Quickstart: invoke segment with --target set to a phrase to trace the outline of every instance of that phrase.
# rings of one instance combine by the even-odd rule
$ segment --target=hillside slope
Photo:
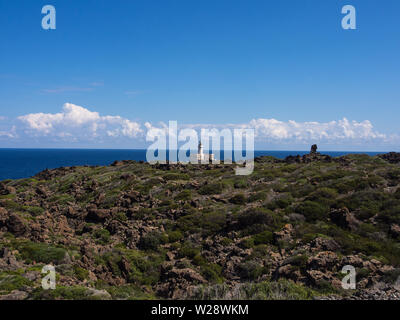
[[[336,158],[317,154],[301,157],[288,157],[285,161],[269,157],[256,158],[254,174],[247,176],[235,176],[233,165],[152,165],[130,161],[117,162],[107,167],[77,167],[46,170],[29,179],[3,181],[0,185],[0,298],[7,299],[308,299],[316,298],[335,299],[400,299],[400,292],[394,282],[400,274],[400,167],[398,154],[372,157],[365,155],[352,155]],[[56,265],[58,287],[54,290],[42,290],[40,269],[47,264]],[[357,272],[357,290],[343,290],[341,286],[343,265],[353,265]]]

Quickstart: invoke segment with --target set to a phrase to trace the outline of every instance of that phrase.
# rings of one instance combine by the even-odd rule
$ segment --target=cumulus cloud
[[[11,126],[13,127],[9,130],[5,131],[0,131],[0,137],[4,137],[13,139],[18,137],[18,136],[16,132],[17,129],[16,126]]]
[[[372,123],[368,120],[359,122],[355,121],[350,121],[345,118],[337,121],[323,122],[297,122],[292,120],[286,121],[282,121],[275,119],[258,118],[242,124],[220,124],[216,125],[208,124],[183,124],[179,128],[190,128],[196,130],[203,128],[208,129],[214,128],[219,129],[227,128],[232,130],[236,128],[241,129],[249,128],[255,130],[255,136],[256,140],[271,144],[284,143],[293,143],[308,144],[312,142],[342,143],[355,142],[353,143],[369,142],[373,141],[378,142],[385,142],[397,140],[398,142],[398,137],[394,135],[390,136],[380,133],[374,129]],[[167,124],[161,123],[157,128],[164,131],[167,130]],[[156,128],[151,124],[146,122],[145,126],[148,130]]]
[[[91,137],[93,138],[101,136],[118,137],[128,137],[132,138],[136,137],[143,132],[139,123],[117,116],[109,116],[111,115],[102,116],[97,112],[91,111],[83,107],[69,103],[65,103],[61,112],[57,113],[35,113],[24,115],[17,118],[26,125],[27,131],[38,136],[42,135],[46,136],[53,135],[63,138],[74,137]]]
[[[252,119],[247,126],[255,129],[256,138],[265,139],[269,141],[278,141],[289,140],[295,142],[324,141],[329,142],[340,142],[352,140],[355,141],[382,140],[388,140],[387,135],[375,131],[370,121],[366,120],[361,122],[353,121],[343,118],[343,120],[326,122],[298,122],[291,120],[286,122],[273,119]]]
[[[36,141],[53,141],[82,142],[88,141],[100,143],[107,141],[118,146],[117,140],[122,138],[135,141],[142,146],[146,145],[146,137],[152,139],[160,132],[168,133],[168,123],[161,122],[156,124],[149,122],[141,123],[127,119],[118,115],[102,115],[98,112],[67,102],[59,112],[53,113],[34,113],[23,115],[17,118],[19,122],[12,128],[0,127],[0,137],[7,138],[23,137],[27,139],[41,137],[45,140]],[[256,142],[265,145],[279,145],[284,144],[291,145],[308,145],[312,143],[317,143],[329,145],[360,145],[364,146],[385,144],[398,146],[400,142],[400,137],[396,135],[389,135],[377,131],[369,120],[361,121],[349,120],[345,118],[326,122],[298,122],[293,120],[285,121],[269,118],[259,118],[238,124],[186,124],[178,123],[178,129],[192,128],[199,132],[202,128],[209,129],[215,128],[220,130],[225,128],[232,129],[239,128],[243,129],[254,128]],[[7,123],[8,127],[14,123]]]

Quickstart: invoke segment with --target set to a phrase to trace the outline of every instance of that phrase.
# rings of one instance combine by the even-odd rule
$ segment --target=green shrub
[[[160,232],[156,231],[152,231],[141,237],[139,243],[139,247],[144,250],[149,250],[156,251],[160,248],[159,247],[162,242],[163,236]]]
[[[262,201],[266,199],[267,197],[267,193],[265,192],[258,192],[253,194],[248,198],[248,202]]]
[[[228,246],[233,243],[233,240],[225,237],[221,240],[221,244],[224,246]]]
[[[250,209],[246,211],[239,214],[237,218],[241,228],[243,228],[257,224],[266,224],[272,227],[277,225],[277,218],[275,214],[270,210],[261,208],[253,208],[255,209]]]
[[[133,214],[131,218],[134,220],[137,220],[150,219],[154,217],[153,209],[149,208],[140,208],[138,211]]]
[[[105,290],[112,295],[112,299],[117,300],[151,300],[156,298],[152,293],[145,292],[140,286],[133,284],[114,286],[105,285],[98,283],[96,288]]]
[[[213,283],[220,283],[224,280],[223,279],[221,276],[221,270],[222,270],[221,266],[220,266],[216,264],[206,264],[208,265],[203,265],[201,268],[201,274],[209,281]]]
[[[264,244],[271,244],[273,241],[273,233],[269,231],[264,231],[264,232],[257,234],[253,236],[254,242],[255,245]]]
[[[245,179],[237,179],[234,183],[234,188],[239,189],[247,188],[248,184],[247,180]]]
[[[88,278],[89,272],[89,271],[76,265],[74,265],[73,269],[75,274],[78,279],[82,281]]]
[[[400,275],[400,268],[398,268],[384,272],[383,279],[384,282],[393,284],[399,279]]]
[[[353,194],[338,201],[334,205],[335,208],[346,207],[351,211],[355,211],[358,209],[363,208],[363,210],[368,210],[371,214],[375,214],[380,211],[380,207],[387,197],[384,193],[379,191],[368,190],[366,191],[361,191],[353,193]]]
[[[54,247],[50,245],[43,243],[24,242],[17,245],[17,249],[18,249],[20,253],[22,258],[28,263],[32,263],[33,261],[38,262],[49,263],[53,263],[57,264],[63,260],[66,254],[66,250],[62,248]]]
[[[202,195],[206,195],[221,194],[225,188],[225,185],[221,182],[217,182],[219,183],[208,184],[204,185],[200,188],[198,192]]]
[[[153,285],[159,281],[160,275],[161,265],[165,259],[165,254],[159,252],[155,253],[144,252],[136,250],[131,250],[123,249],[117,253],[116,258],[113,259],[117,263],[117,267],[119,267],[118,262],[122,260],[122,256],[128,260],[130,264],[131,268],[129,275],[129,281],[142,285]]]
[[[297,214],[298,213],[304,215],[307,221],[310,222],[314,222],[318,220],[325,220],[327,216],[328,211],[326,207],[316,202],[308,201],[308,200],[298,205],[295,210]]]
[[[268,209],[272,210],[279,209],[277,208],[283,209],[287,207],[293,202],[293,197],[292,199],[291,195],[286,195],[276,199],[267,205]]]
[[[306,255],[299,255],[291,257],[286,260],[286,263],[291,265],[294,266],[298,267],[301,269],[305,269],[307,264],[308,258]]]
[[[89,290],[87,288],[79,286],[68,287],[62,286],[58,286],[53,290],[45,290],[40,287],[34,290],[31,297],[35,300],[53,300],[57,299],[68,300],[96,300],[97,298],[91,295]]]
[[[185,243],[181,248],[178,253],[178,257],[181,258],[188,257],[186,258],[192,259],[199,254],[200,254],[200,249],[195,247],[191,244],[189,243]]]
[[[325,280],[319,280],[315,285],[317,291],[323,294],[327,294],[326,295],[330,294],[334,294],[338,292],[338,291],[339,290],[332,286],[332,285],[329,281]]]
[[[208,263],[207,262],[205,258],[199,253],[195,255],[192,259],[193,264],[197,266],[203,266]]]
[[[33,206],[23,206],[23,209],[28,212],[32,215],[34,216],[38,216],[42,214],[44,211],[45,210],[41,207]]]
[[[9,274],[8,274],[4,272],[0,274],[0,293],[7,294],[14,290],[16,290],[20,289],[25,286],[31,286],[32,284],[33,283],[29,280],[19,275]]]
[[[265,268],[258,263],[252,260],[241,263],[240,266],[239,264],[238,270],[240,277],[247,280],[255,280],[259,277],[265,272]]]
[[[313,290],[302,285],[294,283],[292,280],[280,279],[277,281],[266,281],[258,283],[248,282],[239,284],[233,289],[229,286],[225,284],[217,284],[210,286],[200,286],[195,289],[189,299],[202,300],[271,300],[311,300],[315,295],[319,294]]]
[[[176,231],[174,231],[168,232],[168,241],[171,243],[177,242],[178,241],[182,239],[183,239],[184,236],[182,232],[178,230]]]
[[[114,214],[114,218],[119,221],[122,222],[123,222],[127,221],[127,217],[125,213],[123,212],[116,212],[118,213]]]
[[[325,187],[321,187],[323,188],[319,188],[308,196],[307,198],[306,196],[306,200],[317,202],[322,204],[323,205],[329,205],[335,201],[338,196],[338,192],[334,189],[329,188]]]
[[[177,195],[176,195],[174,199],[178,201],[180,200],[187,201],[192,199],[192,192],[189,190],[184,190],[181,192]]]
[[[178,229],[184,232],[201,232],[205,235],[210,235],[220,231],[224,229],[226,225],[227,216],[225,212],[217,211],[215,212],[197,213],[178,218],[177,225]]]
[[[240,242],[240,246],[245,249],[253,248],[255,246],[254,241],[254,239],[252,238],[247,238],[245,239],[244,239]]]
[[[97,243],[105,245],[105,244],[109,243],[110,239],[110,233],[108,230],[101,228],[102,229],[98,229],[93,232],[93,236]]]
[[[230,197],[229,202],[231,202],[233,204],[241,205],[247,203],[246,198],[244,194],[236,194],[238,195],[234,195],[231,199]]]
[[[185,174],[177,173],[170,173],[163,176],[164,180],[168,181],[175,180],[188,180],[190,179],[189,175]]]

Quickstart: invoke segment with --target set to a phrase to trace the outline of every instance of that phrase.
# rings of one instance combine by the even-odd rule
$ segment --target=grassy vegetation
[[[206,285],[199,286],[193,297],[224,299],[233,291],[225,285],[230,276],[240,283],[235,294],[237,299],[311,299],[314,295],[336,292],[330,283],[320,282],[308,288],[285,279],[272,281],[272,275],[276,273],[271,264],[273,257],[291,254],[285,262],[295,274],[306,278],[307,260],[316,253],[309,249],[318,239],[332,240],[338,245],[331,249],[339,257],[358,255],[364,260],[374,259],[394,267],[394,271],[383,276],[388,281],[396,276],[400,267],[400,237],[395,226],[400,226],[400,164],[390,164],[377,157],[361,155],[349,155],[331,162],[287,163],[268,157],[259,159],[252,174],[244,177],[235,176],[233,166],[155,166],[130,162],[117,166],[67,169],[52,179],[36,178],[2,182],[17,190],[12,194],[0,195],[0,203],[5,212],[1,227],[0,250],[7,248],[21,263],[23,271],[49,263],[57,265],[64,280],[70,277],[78,280],[76,285],[47,292],[37,289],[31,295],[38,299],[97,299],[84,287],[88,285],[108,291],[113,299],[146,299],[159,298],[157,289],[172,269],[192,269],[195,274],[205,279]],[[0,294],[33,284],[19,273],[2,273],[0,275]],[[337,212],[348,213],[357,222],[351,230],[331,217]],[[107,217],[94,221],[85,219],[88,209],[105,210]],[[18,222],[8,220],[11,213],[15,213],[28,228],[25,235],[15,232]],[[360,268],[359,279],[368,279],[371,275],[370,269]],[[288,223],[292,231],[287,240],[282,232]],[[96,281],[90,272],[102,274]],[[68,262],[67,253],[74,258]]]

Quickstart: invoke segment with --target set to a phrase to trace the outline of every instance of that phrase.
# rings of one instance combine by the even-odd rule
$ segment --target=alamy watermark
[[[342,268],[341,273],[345,273],[346,275],[342,280],[341,284],[343,289],[347,290],[351,289],[352,290],[356,289],[356,270],[354,266],[348,265],[346,265]]]
[[[46,5],[42,7],[42,14],[46,14],[45,15],[42,19],[42,23],[41,24],[43,29],[46,30],[50,30],[48,29],[55,30],[56,28],[56,10],[54,6],[52,5]]]
[[[46,265],[42,268],[41,273],[46,275],[43,277],[41,282],[42,286],[43,289],[46,290],[52,289],[52,290],[56,289],[56,274],[55,267],[51,265]]]
[[[350,5],[344,5],[342,9],[342,14],[346,14],[345,15],[342,19],[342,28],[345,30],[354,30],[357,28],[356,23],[356,10],[354,6]]]
[[[357,28],[356,23],[356,8],[352,5],[346,5],[342,7],[341,13],[345,15],[341,21],[342,28],[346,30],[354,30]],[[45,15],[42,19],[41,25],[44,30],[56,30],[56,8],[52,5],[46,5],[42,7],[41,13]]]
[[[224,129],[220,130],[215,128],[211,129],[205,128],[201,129],[200,140],[196,130],[189,128],[185,128],[178,131],[178,126],[177,121],[169,121],[169,128],[152,128],[148,130],[146,137],[146,141],[154,143],[147,148],[146,159],[151,164],[159,163],[164,164],[168,162],[172,164],[176,163],[189,164],[220,164],[221,160],[220,157],[223,153],[222,159],[226,165],[234,162],[239,165],[235,169],[236,175],[250,175],[254,169],[254,129],[248,128]],[[223,138],[223,147],[221,150],[221,141]],[[182,146],[178,146],[179,142],[184,142]],[[210,139],[212,147],[210,150]]]

